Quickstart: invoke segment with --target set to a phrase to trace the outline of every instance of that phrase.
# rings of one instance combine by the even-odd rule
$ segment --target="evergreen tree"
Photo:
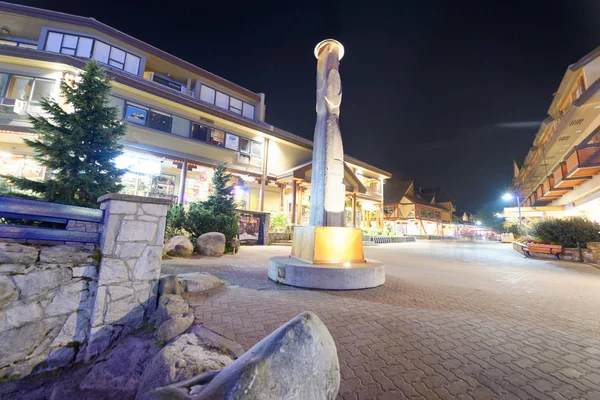
[[[211,211],[216,214],[231,216],[235,214],[233,210],[236,206],[233,191],[235,186],[229,185],[232,175],[228,173],[224,164],[220,164],[215,169],[212,179],[213,193],[203,202],[206,209]]]
[[[61,94],[65,100],[67,112],[53,99],[42,99],[41,106],[47,116],[28,116],[35,132],[42,136],[40,141],[23,140],[36,151],[36,160],[52,172],[51,178],[43,182],[33,181],[25,178],[7,177],[17,188],[38,193],[48,201],[95,207],[97,198],[107,193],[118,192],[121,188],[120,179],[124,171],[116,167],[114,159],[123,152],[119,141],[125,132],[125,126],[117,116],[117,109],[108,105],[111,84],[103,67],[96,60],[90,60],[81,73],[79,81],[71,85],[64,81],[60,85]]]

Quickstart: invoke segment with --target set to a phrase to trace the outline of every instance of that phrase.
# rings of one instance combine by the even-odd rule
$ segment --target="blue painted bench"
[[[102,210],[62,204],[19,198],[0,196],[0,218],[29,220],[56,223],[65,225],[70,221],[76,221],[98,223],[102,223],[104,215]],[[9,224],[0,224],[0,238],[35,240],[60,241],[91,243],[98,243],[100,234],[91,232],[81,232],[62,229],[40,227]]]

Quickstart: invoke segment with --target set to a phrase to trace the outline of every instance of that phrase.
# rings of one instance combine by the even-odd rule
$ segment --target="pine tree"
[[[229,185],[232,175],[228,173],[224,164],[216,166],[212,179],[213,193],[203,202],[205,208],[216,214],[230,216],[235,214],[233,210],[236,208],[233,191],[235,186]]]
[[[117,118],[117,109],[108,105],[111,84],[103,67],[96,60],[90,60],[81,73],[79,82],[69,85],[66,81],[61,82],[60,90],[69,111],[65,111],[57,102],[51,99],[41,100],[41,106],[47,116],[28,116],[34,131],[42,136],[40,141],[23,140],[36,151],[35,159],[53,173],[51,177],[44,182],[33,181],[25,178],[7,177],[17,188],[41,194],[48,201],[95,207],[97,198],[107,193],[118,192],[121,188],[120,179],[124,171],[116,167],[114,159],[123,152],[119,141],[125,133],[125,125]]]

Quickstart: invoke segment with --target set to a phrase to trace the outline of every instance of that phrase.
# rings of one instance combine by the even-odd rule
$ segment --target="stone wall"
[[[24,376],[32,372],[39,372],[67,365],[80,357],[85,346],[90,324],[90,308],[96,281],[98,266],[98,253],[80,251],[69,246],[61,245],[39,249],[34,247],[15,243],[0,243],[0,380]]]
[[[87,243],[74,244],[77,248],[63,244],[48,247],[49,242],[40,241],[36,248],[4,239],[0,244],[0,381],[69,365],[74,362],[86,360],[104,350],[119,337],[140,327],[147,315],[155,310],[167,209],[171,202],[167,199],[108,194],[98,200],[104,213],[104,223],[94,224],[69,221],[67,229],[84,232],[100,232],[100,242],[97,246]]]
[[[156,291],[160,273],[166,216],[171,201],[167,199],[132,196],[116,194],[108,194],[100,198],[101,208],[106,212],[101,231],[100,251],[102,256],[100,264],[97,293],[94,299],[91,318],[90,343],[87,349],[88,358],[104,350],[120,336],[138,327],[149,311],[153,311],[156,305]]]

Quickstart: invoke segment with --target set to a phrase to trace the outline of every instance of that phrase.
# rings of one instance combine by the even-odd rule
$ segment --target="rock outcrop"
[[[218,372],[212,372],[199,375],[186,381],[153,390],[137,397],[144,400],[187,399],[290,399],[305,400],[337,398],[341,377],[336,347],[331,335],[326,327],[314,313],[306,312],[296,317],[259,342],[241,357]]]
[[[225,235],[221,233],[217,232],[211,232],[201,235],[197,240],[197,250],[198,254],[206,256],[219,257],[223,255],[225,250],[226,240]]]

